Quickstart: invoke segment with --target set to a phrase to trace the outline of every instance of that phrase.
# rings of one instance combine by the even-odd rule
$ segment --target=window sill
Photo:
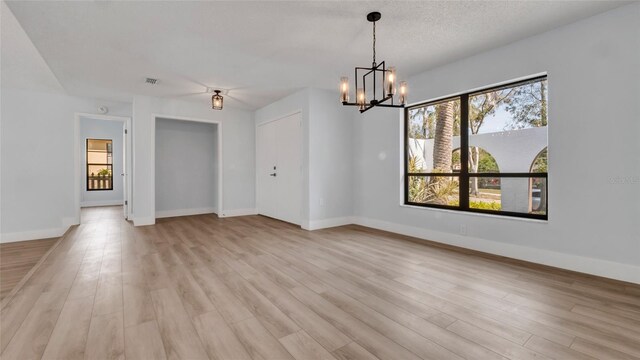
[[[454,210],[419,206],[403,204],[398,204],[402,208],[407,208],[440,212],[448,213],[452,214],[469,216],[480,217],[485,217],[494,219],[507,220],[511,220],[521,222],[528,222],[542,224],[548,224],[549,220],[541,219],[536,219],[503,215],[497,214],[489,214],[473,212]]]

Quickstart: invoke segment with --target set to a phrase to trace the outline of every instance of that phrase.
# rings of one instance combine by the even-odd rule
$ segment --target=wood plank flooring
[[[360,227],[351,226],[308,232],[282,222],[259,216],[219,219],[212,215],[162,219],[156,225],[136,228],[120,218],[120,207],[92,209],[83,212],[83,224],[69,232],[22,288],[5,304],[0,315],[0,352],[3,359],[395,359],[640,359],[640,286],[536,266],[530,266],[408,240],[404,237]]]
[[[0,301],[11,292],[11,291],[20,281],[47,252],[56,242],[59,238],[51,238],[39,240],[0,244]]]

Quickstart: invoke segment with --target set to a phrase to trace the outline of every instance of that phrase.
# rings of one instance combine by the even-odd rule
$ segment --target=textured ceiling
[[[9,7],[64,89],[74,95],[129,101],[134,94],[206,100],[209,95],[203,93],[206,86],[230,89],[224,105],[256,109],[303,87],[336,88],[340,74],[352,74],[354,65],[367,66],[371,63],[371,25],[364,17],[370,11],[382,11],[382,18],[378,25],[378,59],[397,66],[401,79],[433,67],[557,27],[624,4],[612,1],[475,1],[375,2],[333,1],[259,2],[237,1],[186,2],[170,1],[143,2],[87,1],[76,2],[56,1],[6,1]],[[150,86],[144,83],[145,76],[161,79],[158,85]]]

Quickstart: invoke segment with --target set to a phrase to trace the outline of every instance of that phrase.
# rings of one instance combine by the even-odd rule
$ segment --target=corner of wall
[[[133,219],[134,226],[141,226],[154,225],[156,220],[155,217],[138,217]]]
[[[245,209],[233,209],[229,210],[229,209],[221,211],[222,212],[218,213],[218,217],[223,218],[231,217],[244,216],[257,215],[257,209],[255,208],[249,208]]]

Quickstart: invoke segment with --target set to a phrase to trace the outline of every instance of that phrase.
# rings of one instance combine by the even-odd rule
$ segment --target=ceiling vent
[[[153,85],[157,84],[158,80],[159,79],[150,78],[146,78],[145,82],[148,84]]]

